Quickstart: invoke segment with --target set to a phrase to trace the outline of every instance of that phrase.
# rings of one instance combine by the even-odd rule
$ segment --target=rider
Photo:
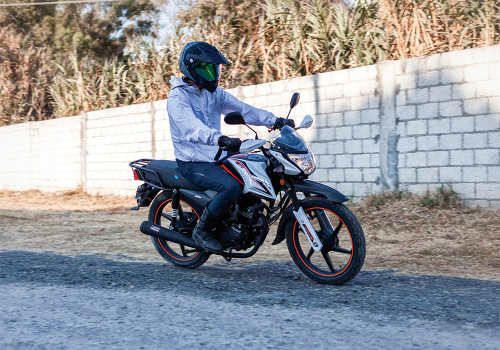
[[[221,134],[221,114],[232,112],[239,112],[244,116],[246,123],[257,126],[264,125],[269,128],[275,127],[280,128],[286,125],[294,126],[293,120],[276,117],[270,112],[253,107],[239,100],[218,86],[218,82],[222,64],[231,64],[214,46],[204,42],[189,42],[180,54],[179,65],[184,78],[171,77],[172,88],[168,96],[167,107],[170,123],[170,127],[175,156],[177,160],[179,172],[190,181],[218,193],[206,207],[193,232],[193,239],[206,249],[215,252],[223,251],[223,246],[211,233],[222,218],[226,210],[234,204],[241,194],[242,187],[236,179],[221,169],[214,159],[220,147],[225,147],[228,151],[237,152],[242,142],[239,138],[232,138]]]

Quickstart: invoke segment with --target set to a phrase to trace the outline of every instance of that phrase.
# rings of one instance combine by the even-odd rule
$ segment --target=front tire
[[[364,235],[360,224],[352,212],[344,204],[331,202],[323,198],[309,197],[300,202],[324,246],[321,252],[314,251],[296,219],[288,220],[285,228],[285,232],[288,250],[294,262],[305,275],[318,283],[342,285],[354,278],[360,270],[364,262],[366,251]],[[322,212],[327,215],[328,220],[326,220]]]
[[[208,259],[211,253],[205,252],[191,252],[193,249],[179,244],[155,237],[151,237],[154,246],[158,253],[167,261],[178,267],[193,269],[203,265]],[[170,219],[172,212],[171,202],[172,196],[171,192],[162,191],[155,199],[151,205],[148,220],[158,225],[169,228],[171,223]],[[181,200],[178,221],[180,220],[180,224],[185,226],[194,227],[195,223],[200,217],[202,213],[197,213],[193,207],[188,203]],[[195,221],[189,223],[189,217]],[[188,213],[195,213],[191,215]]]

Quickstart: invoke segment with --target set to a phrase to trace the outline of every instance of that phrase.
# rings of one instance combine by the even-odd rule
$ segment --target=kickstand
[[[232,250],[229,250],[229,256],[227,257],[224,255],[221,256],[228,262],[230,262],[232,259]]]

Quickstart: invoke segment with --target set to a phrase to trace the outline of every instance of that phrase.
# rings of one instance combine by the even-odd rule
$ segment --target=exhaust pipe
[[[148,221],[143,221],[140,227],[140,231],[145,234],[151,236],[173,242],[204,251],[205,249],[203,248],[191,238],[177,232],[158,225],[152,222]]]

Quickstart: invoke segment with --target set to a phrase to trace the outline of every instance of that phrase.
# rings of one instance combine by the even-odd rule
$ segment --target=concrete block
[[[452,186],[454,190],[454,191],[458,193],[459,198],[464,199],[474,199],[479,198],[481,197],[476,197],[475,188],[475,184],[473,183],[456,183]]]
[[[376,94],[378,86],[378,82],[375,80],[370,80],[366,81],[363,81],[361,85],[361,94],[364,95],[372,95]]]
[[[474,163],[474,155],[472,150],[451,150],[450,153],[450,165],[473,165]]]
[[[500,182],[500,166],[491,166],[487,168],[488,176],[487,181],[490,182]]]
[[[429,100],[432,102],[436,102],[447,101],[451,99],[452,93],[451,85],[440,85],[442,86],[438,86],[430,87],[429,92]]]
[[[361,117],[361,121],[363,124],[370,123],[378,123],[379,121],[379,110],[377,109],[369,109],[367,110],[363,110],[362,113]]]
[[[414,194],[424,194],[428,189],[428,185],[426,184],[412,184],[407,186],[408,191]]]
[[[427,133],[427,121],[425,120],[415,120],[413,121],[408,121],[407,124],[407,134],[410,135],[422,135]]]
[[[471,115],[482,114],[486,114],[488,111],[488,99],[486,98],[478,98],[476,99],[472,99],[464,100],[464,112],[467,114]]]
[[[379,108],[380,104],[380,97],[375,95],[370,95],[369,98],[370,98],[370,102],[369,104],[371,109],[375,108]]]
[[[500,164],[500,150],[498,149],[484,149],[482,150],[474,150],[475,162],[475,164],[480,165],[496,165]]]
[[[404,90],[417,88],[417,76],[413,74],[409,74],[407,75],[396,76],[396,84],[399,85],[399,89]]]
[[[342,193],[346,196],[352,196],[354,192],[354,188],[353,183],[339,183],[336,189]]]
[[[417,146],[417,141],[416,143],[417,138],[413,137],[401,137],[398,142],[397,148],[398,152],[411,152],[415,151]]]
[[[380,166],[380,155],[378,154],[371,154],[370,157],[370,166],[373,168],[379,168]]]
[[[499,198],[500,188],[500,184],[492,183],[487,184],[483,183],[480,183],[476,184],[476,198],[481,199],[493,199],[498,200]]]
[[[332,81],[337,84],[344,83],[348,82],[349,80],[348,70],[336,70],[338,71],[334,71],[332,75]]]
[[[454,85],[452,87],[452,98],[454,99],[463,100],[470,99],[476,97],[476,84],[474,83],[464,83],[466,84],[462,84]]]
[[[351,107],[353,110],[357,110],[366,109],[370,108],[369,101],[369,96],[353,96],[355,97],[351,97]]]
[[[329,100],[320,100],[316,102],[318,111],[316,112],[323,114],[327,114],[332,113],[333,109],[333,101]]]
[[[475,130],[478,131],[485,131],[496,130],[500,129],[500,114],[490,114],[488,115],[483,115],[475,117]]]
[[[348,69],[349,76],[349,80],[352,81],[364,81],[368,79],[368,69],[369,68],[366,66],[361,67]]]
[[[416,89],[406,90],[407,102],[409,104],[418,104],[427,103],[429,100],[429,88],[420,88]]]
[[[336,155],[335,162],[337,168],[351,168],[352,166],[352,160],[353,156],[352,155],[340,154],[338,155]]]
[[[272,94],[267,96],[267,106],[265,107],[276,106],[277,106],[281,104],[281,95],[277,94]],[[307,101],[302,101],[305,102]]]
[[[370,155],[368,154],[358,154],[352,156],[353,167],[367,167],[370,161]]]
[[[361,83],[357,82],[351,82],[353,83],[349,83],[343,84],[343,95],[344,97],[348,97],[359,96],[361,91]]]
[[[494,61],[498,63],[500,55],[500,51],[499,47],[496,45],[494,46],[485,47],[481,48],[477,48],[473,50],[474,63],[483,63],[490,62]]]
[[[421,183],[435,183],[439,182],[439,168],[435,167],[429,167],[425,168],[421,168],[417,169],[417,174],[418,182]]]
[[[345,169],[345,173],[346,181],[351,182],[361,182],[363,174],[361,169],[356,168],[354,169]]]
[[[416,107],[413,105],[408,105],[406,106],[397,106],[396,109],[396,115],[399,120],[411,120],[416,118]]]
[[[416,107],[418,107],[417,111],[417,115],[419,119],[422,119],[437,118],[439,114],[438,109],[438,103],[424,103],[426,104],[421,104]]]
[[[466,66],[464,69],[464,81],[467,82],[475,82],[485,80],[489,79],[488,78],[488,65],[480,64],[476,65]]]
[[[440,72],[440,78],[441,84],[459,83],[464,81],[464,72],[462,68],[455,68],[453,69],[442,69]]]
[[[368,125],[358,125],[353,127],[353,138],[356,139],[365,139],[370,138],[370,126]]]
[[[341,113],[330,113],[327,118],[327,126],[332,127],[334,127],[344,125],[343,118],[343,114]]]
[[[345,180],[344,169],[329,169],[329,181],[338,182],[344,182]]]
[[[462,101],[450,101],[448,102],[441,102],[439,103],[440,115],[444,117],[447,117],[458,116],[462,115]]]
[[[407,104],[406,97],[406,90],[402,90],[398,92],[396,96],[396,105],[401,106],[403,106]]]
[[[345,126],[346,125],[356,125],[360,124],[361,120],[361,111],[348,111],[344,112],[344,118],[343,118]]]
[[[398,178],[400,183],[412,183],[417,182],[416,172],[416,168],[402,168],[400,169],[399,170],[399,174]]]
[[[328,181],[328,169],[316,169],[316,170],[312,175],[311,177],[313,181],[317,181],[322,182]]]
[[[343,86],[338,84],[337,85],[329,86],[330,87],[326,87],[325,86],[327,99],[332,100],[330,99],[335,99],[343,97]]]
[[[431,136],[419,136],[417,139],[418,149],[419,151],[426,150],[436,150],[439,148],[438,141],[438,136],[433,135]]]
[[[327,143],[310,143],[309,145],[315,155],[326,154],[327,154]]]
[[[449,151],[435,151],[433,152],[428,152],[427,155],[427,162],[429,166],[445,166],[449,165],[450,161]]]
[[[324,141],[334,140],[335,138],[334,134],[336,129],[334,128],[322,128],[320,129],[319,130],[319,140]]]
[[[277,94],[281,93],[285,91],[285,88],[286,80],[280,80],[282,81],[277,81],[269,83],[268,84],[270,88],[272,94]],[[325,74],[327,74],[326,72]]]
[[[328,154],[340,154],[344,153],[344,142],[342,141],[331,141],[333,142],[328,142],[327,151],[328,149]]]
[[[345,146],[345,152],[353,154],[354,153],[362,153],[362,141],[360,140],[347,140],[349,141],[345,141],[344,148]]]
[[[449,133],[451,130],[451,122],[449,118],[446,118],[442,119],[432,119],[428,121],[428,133],[431,134],[438,134]]]
[[[421,73],[418,76],[418,85],[419,87],[430,86],[435,86],[440,84],[439,73],[439,71],[435,70],[437,71],[432,71]],[[413,86],[410,88],[414,88],[417,86]]]
[[[334,112],[342,112],[347,111],[351,109],[350,102],[350,98],[338,98],[334,100]]]
[[[489,74],[489,79],[493,80],[494,79],[500,79],[500,61],[494,63],[490,63],[488,66]]]
[[[465,182],[486,182],[487,180],[487,168],[483,166],[482,167],[476,166],[472,167],[464,167],[462,168],[463,180]]]
[[[488,135],[485,133],[473,133],[469,134],[464,134],[463,137],[463,148],[469,149],[472,148],[486,148],[488,144]]]
[[[489,109],[490,113],[495,113],[500,114],[500,97],[491,97],[488,99],[489,103]]]
[[[488,133],[488,146],[491,148],[500,148],[500,132],[492,132]]]
[[[380,176],[380,169],[376,168],[364,168],[363,170],[362,168],[363,176],[363,181],[366,182],[376,182],[379,180]]]
[[[439,182],[444,183],[449,183],[458,182],[462,181],[462,168],[460,167],[441,167],[440,169],[440,173]]]
[[[338,127],[334,129],[335,131],[335,139],[342,140],[347,140],[352,139],[352,127],[350,126],[347,126],[343,127]],[[330,138],[330,140],[332,139],[334,138]]]
[[[363,153],[378,153],[379,151],[379,147],[375,141],[374,139],[367,139],[363,140],[362,141],[362,145]]]
[[[451,118],[451,131],[454,132],[473,132],[474,130],[474,121],[475,121],[474,117],[459,117],[455,118]]]
[[[427,166],[426,156],[426,152],[417,152],[413,153],[407,153],[406,156],[406,162],[405,166],[408,167],[423,167]]]
[[[476,83],[476,96],[479,97],[485,97],[500,96],[500,79],[495,79],[497,80],[493,80],[481,81]]]

